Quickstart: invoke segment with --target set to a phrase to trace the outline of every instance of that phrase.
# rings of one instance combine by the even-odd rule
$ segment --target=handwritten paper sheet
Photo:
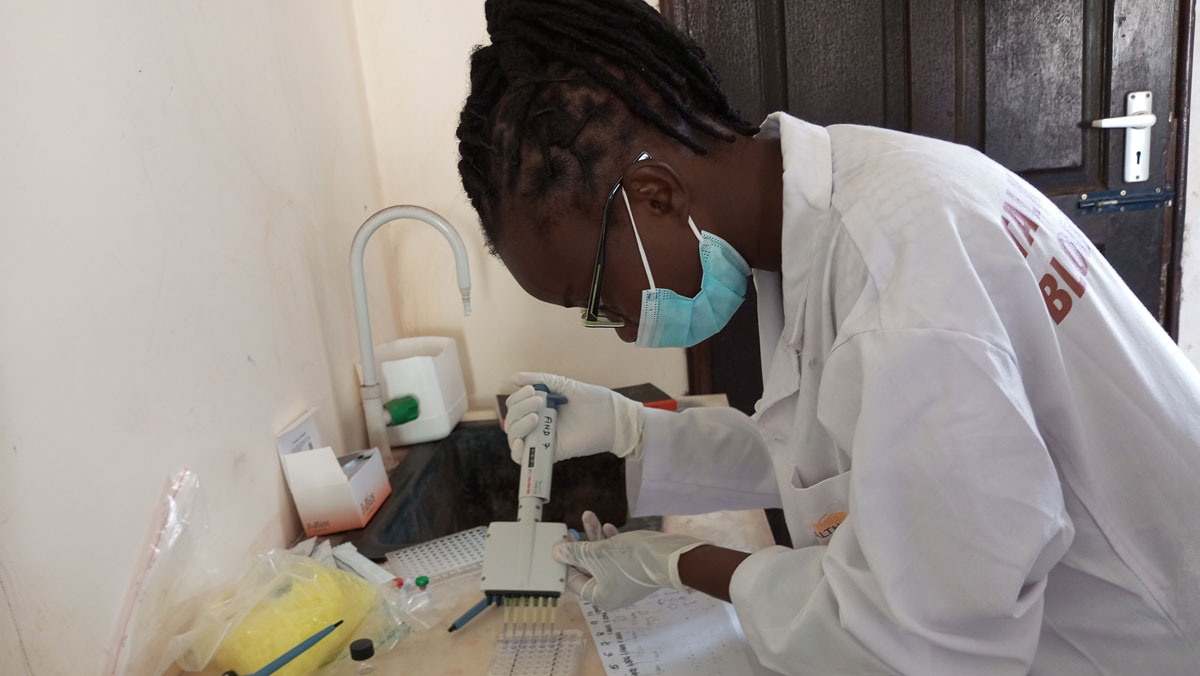
[[[579,602],[607,675],[612,676],[730,676],[767,675],[775,673],[758,664],[744,636],[731,605],[697,592],[687,594],[671,589],[663,589],[629,607],[609,612],[601,611],[583,600]]]

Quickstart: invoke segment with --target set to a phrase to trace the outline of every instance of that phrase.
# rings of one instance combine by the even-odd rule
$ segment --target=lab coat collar
[[[767,329],[767,335],[761,336],[763,345],[774,345],[782,334],[795,349],[801,349],[803,337],[802,311],[814,252],[813,248],[817,233],[828,222],[832,196],[832,159],[830,137],[825,128],[811,124],[782,112],[775,112],[765,119],[756,138],[763,139],[780,139],[783,158],[783,181],[782,266],[781,277],[782,303],[774,306],[775,317],[764,317],[762,313],[772,311],[760,304],[760,331]]]

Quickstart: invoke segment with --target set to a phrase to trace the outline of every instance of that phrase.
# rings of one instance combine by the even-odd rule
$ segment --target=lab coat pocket
[[[804,486],[798,468],[794,468],[791,480],[791,488],[782,499],[794,547],[828,544],[830,538],[848,515],[848,498],[851,475],[850,471],[835,475],[810,486]]]

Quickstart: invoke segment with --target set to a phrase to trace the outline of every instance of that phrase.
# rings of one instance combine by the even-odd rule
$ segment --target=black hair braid
[[[730,142],[757,132],[757,127],[746,122],[727,99],[702,49],[642,0],[486,0],[484,9],[491,45],[477,47],[471,55],[470,91],[458,122],[459,171],[469,199],[480,216],[489,248],[494,252],[499,229],[497,209],[503,197],[515,194],[534,200],[551,200],[557,206],[600,209],[588,199],[601,189],[596,183],[596,171],[616,161],[610,154],[624,149],[621,141],[636,134],[638,123],[652,128],[698,154],[708,154],[707,139]]]
[[[711,122],[695,112],[693,108],[684,104],[676,90],[685,82],[674,71],[671,66],[653,50],[643,45],[602,44],[595,45],[601,55],[615,62],[627,63],[640,61],[647,67],[652,67],[652,72],[647,72],[661,82],[668,83],[673,86],[658,89],[655,93],[665,99],[667,104],[690,124],[707,134],[722,140],[733,141],[734,135],[719,124]],[[680,141],[699,154],[703,154],[707,151],[703,144],[671,127],[666,128],[660,127],[663,131]],[[574,41],[582,41],[587,39],[585,34],[565,26],[557,26],[563,35]],[[597,66],[594,61],[583,55],[577,65],[586,68],[596,68],[602,76],[610,73],[602,66]],[[531,20],[553,31],[553,13],[548,11],[545,17],[536,18]],[[625,83],[633,82],[633,78],[626,67]],[[620,80],[613,78],[614,86],[622,86]]]

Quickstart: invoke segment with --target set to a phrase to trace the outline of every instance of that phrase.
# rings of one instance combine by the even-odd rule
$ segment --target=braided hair
[[[708,154],[707,139],[729,142],[758,132],[731,106],[701,48],[642,0],[486,0],[485,15],[491,44],[477,47],[471,56],[469,93],[458,126],[460,160],[458,165],[463,185],[480,218],[490,252],[496,253],[500,204],[506,196],[520,197],[557,214],[566,209],[599,211],[602,205],[600,171],[610,182],[620,170],[616,163],[632,161],[626,146],[646,126],[700,155]],[[537,219],[537,228],[549,227],[555,218]]]

